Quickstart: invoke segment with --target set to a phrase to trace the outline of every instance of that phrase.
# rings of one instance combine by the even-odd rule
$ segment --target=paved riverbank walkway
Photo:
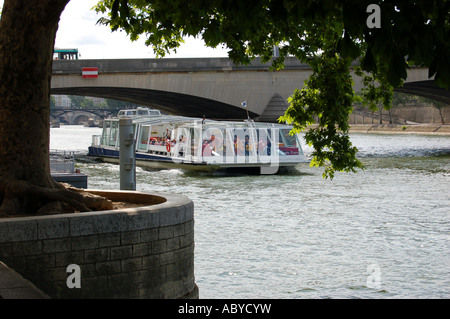
[[[439,135],[450,135],[450,125],[430,124],[409,124],[401,125],[379,124],[355,124],[350,126],[350,132],[357,133],[372,133],[395,134],[416,134]]]

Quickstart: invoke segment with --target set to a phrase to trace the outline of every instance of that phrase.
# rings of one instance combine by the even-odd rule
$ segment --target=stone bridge
[[[285,68],[279,71],[271,71],[270,64],[263,64],[257,58],[248,66],[236,66],[229,58],[191,58],[92,60],[54,60],[51,93],[108,98],[127,101],[155,108],[170,114],[200,117],[205,116],[212,119],[245,119],[248,111],[251,118],[262,121],[276,121],[279,116],[283,115],[288,106],[287,100],[294,90],[303,86],[305,80],[311,75],[312,71],[308,65],[301,63],[295,58],[290,57],[285,60]],[[411,84],[423,83],[412,88],[415,94],[441,98],[449,103],[450,95],[448,91],[441,90],[428,79],[428,68],[410,68],[404,88]],[[91,67],[98,68],[98,76],[91,78],[83,78],[82,67]],[[359,80],[355,78],[355,91],[359,91],[361,86]],[[243,101],[247,101],[247,110],[242,105]]]
[[[65,124],[76,125],[82,124],[92,118],[92,119],[96,120],[103,119],[111,115],[116,115],[119,110],[114,108],[102,109],[95,108],[87,109],[61,108],[51,108],[50,112],[50,116],[51,120],[57,120],[60,122]]]

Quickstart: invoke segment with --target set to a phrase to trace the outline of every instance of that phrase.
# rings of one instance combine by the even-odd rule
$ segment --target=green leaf
[[[345,32],[344,37],[339,39],[337,46],[337,52],[343,57],[347,57],[353,59],[355,59],[360,56],[360,50],[357,44],[353,42],[349,35],[348,36],[348,32]]]
[[[366,50],[366,54],[365,55],[362,59],[361,64],[361,68],[366,71],[369,72],[377,72],[377,68],[375,60],[371,50],[370,51],[370,48]]]
[[[392,86],[397,87],[401,85],[403,80],[407,78],[407,73],[406,71],[407,65],[404,58],[397,52],[399,51],[394,51],[392,55],[391,54],[391,59],[389,67],[388,66],[387,77],[388,81]]]

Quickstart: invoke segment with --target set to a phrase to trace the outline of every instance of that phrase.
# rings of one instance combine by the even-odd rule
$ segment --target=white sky
[[[134,58],[154,58],[155,56],[151,47],[145,46],[143,37],[137,41],[131,42],[124,32],[117,31],[112,33],[108,26],[96,25],[97,20],[102,16],[97,15],[95,11],[91,10],[99,0],[70,0],[62,14],[56,39],[55,47],[60,48],[78,48],[80,54],[82,59],[111,59]],[[216,49],[205,47],[201,39],[186,38],[184,43],[177,51],[177,53],[166,54],[165,58],[196,57],[228,57],[226,49]],[[0,7],[3,6],[4,0],[0,0]]]

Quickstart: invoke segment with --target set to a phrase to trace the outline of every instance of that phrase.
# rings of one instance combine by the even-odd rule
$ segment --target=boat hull
[[[299,164],[299,161],[278,163],[275,165],[272,163],[255,163],[241,162],[223,163],[193,162],[170,157],[168,156],[147,154],[136,152],[136,166],[149,169],[178,169],[203,172],[230,171],[266,174],[274,174],[280,172],[284,172],[288,169],[293,168]],[[104,162],[116,164],[119,164],[119,150],[99,147],[90,146],[88,155],[99,158]]]

